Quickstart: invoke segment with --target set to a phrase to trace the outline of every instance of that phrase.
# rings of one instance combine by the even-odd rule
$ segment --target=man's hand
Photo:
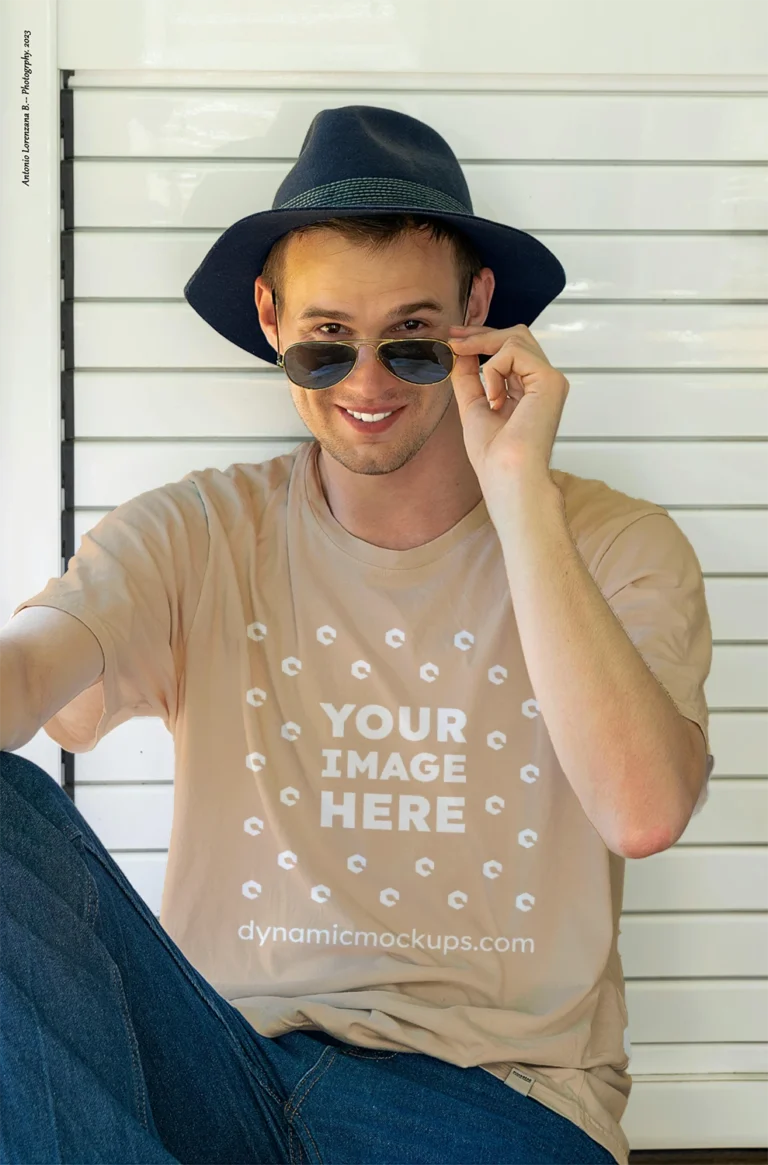
[[[467,453],[486,499],[504,494],[513,476],[517,480],[522,474],[549,480],[549,462],[569,387],[567,378],[552,366],[527,326],[519,325],[506,329],[496,329],[481,325],[451,326],[449,341],[457,355],[452,381],[463,427]],[[492,357],[482,366],[487,388],[487,396],[480,378],[477,354],[487,354]]]

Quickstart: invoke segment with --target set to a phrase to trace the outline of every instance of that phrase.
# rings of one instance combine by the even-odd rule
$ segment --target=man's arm
[[[643,857],[674,845],[691,817],[706,775],[702,744],[621,624],[590,574],[571,536],[562,496],[548,469],[570,382],[553,367],[528,327],[518,324],[505,330],[478,325],[450,327],[451,343],[458,356],[452,381],[464,430],[464,443],[501,544],[528,673],[558,759],[588,817],[609,848],[625,857]],[[676,613],[674,643],[681,639],[681,629],[696,613]],[[485,383],[479,377],[478,355],[490,355],[484,366]],[[689,675],[688,682],[696,687],[697,677]]]
[[[18,749],[29,741],[46,722],[81,692],[96,682],[103,674],[104,662],[102,650],[94,634],[76,617],[56,608],[39,606],[21,609],[0,631],[0,748],[4,750]]]
[[[558,760],[589,818],[612,852],[637,859],[667,849],[679,839],[691,816],[705,776],[701,747],[695,746],[690,726],[647,664],[590,573],[573,540],[559,489],[544,477],[509,481],[505,512],[498,508],[495,522],[505,560],[525,660]],[[658,521],[656,514],[643,521]]]

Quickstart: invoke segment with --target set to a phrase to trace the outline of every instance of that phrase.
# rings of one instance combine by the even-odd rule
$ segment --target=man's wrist
[[[483,493],[491,519],[498,528],[499,523],[505,525],[516,520],[516,516],[520,516],[522,511],[529,510],[536,511],[555,509],[565,513],[563,495],[547,468],[536,466],[512,473],[483,488]]]

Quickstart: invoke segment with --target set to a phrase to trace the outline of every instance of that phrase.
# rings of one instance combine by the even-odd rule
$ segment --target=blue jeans
[[[141,899],[62,788],[45,771],[18,755],[0,751],[0,1160],[7,1165],[50,1163],[355,1163],[609,1163],[612,1155],[569,1120],[512,1089],[479,1067],[461,1068],[423,1054],[359,1048],[319,1031],[292,1032],[276,1038],[263,1037],[195,970]]]

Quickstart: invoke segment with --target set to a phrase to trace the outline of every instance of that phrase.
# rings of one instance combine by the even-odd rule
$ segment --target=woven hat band
[[[350,207],[364,205],[391,207],[414,207],[451,213],[472,214],[472,206],[467,206],[439,190],[406,180],[371,177],[338,181],[313,188],[272,208],[281,210],[285,209],[327,207]]]

